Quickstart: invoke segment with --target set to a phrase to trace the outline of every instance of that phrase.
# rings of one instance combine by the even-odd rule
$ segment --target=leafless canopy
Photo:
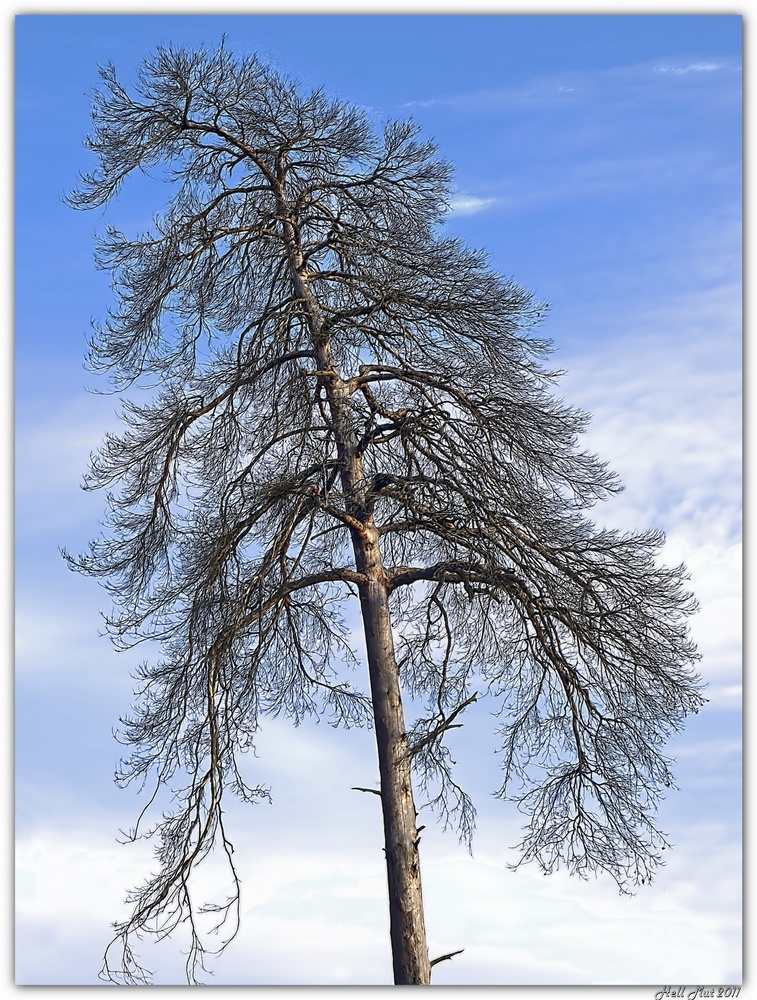
[[[586,511],[619,487],[613,473],[578,444],[588,417],[555,398],[547,343],[533,334],[543,309],[521,288],[493,271],[484,255],[443,234],[451,170],[411,122],[390,122],[379,133],[363,111],[318,92],[306,94],[254,57],[236,59],[224,44],[214,52],[161,49],[143,64],[133,93],[104,67],[87,145],[99,161],[69,200],[77,209],[103,207],[135,170],[166,183],[171,198],[149,231],[130,236],[108,227],[96,259],[112,276],[116,306],[92,339],[90,362],[119,388],[151,387],[124,405],[124,433],[108,437],[92,461],[87,486],[110,490],[107,530],[72,565],[105,581],[118,607],[108,624],[118,644],[159,639],[164,655],[141,668],[139,702],[121,731],[131,750],[119,778],[183,788],[154,828],[160,871],[133,894],[133,915],[116,929],[123,951],[108,975],[139,981],[130,939],[196,921],[187,880],[214,843],[231,854],[221,814],[227,789],[250,801],[268,792],[246,784],[240,754],[252,747],[263,715],[327,713],[338,726],[371,723],[371,701],[355,683],[355,659],[341,606],[362,587],[351,542],[368,522],[377,529],[403,688],[429,707],[408,732],[408,749],[421,787],[466,838],[473,832],[474,807],[454,779],[444,737],[473,699],[492,696],[502,721],[503,796],[514,798],[528,817],[520,855],[550,871],[561,863],[581,875],[605,869],[623,886],[650,877],[665,841],[652,823],[658,798],[673,782],[662,745],[702,703],[685,619],[694,609],[683,572],[656,563],[660,533],[625,534],[597,528]],[[205,946],[197,933],[187,966],[201,964]],[[346,448],[363,479],[344,478]],[[235,920],[237,891],[220,915]]]

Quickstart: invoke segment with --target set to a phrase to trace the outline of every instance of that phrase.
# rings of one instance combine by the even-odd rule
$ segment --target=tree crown
[[[390,122],[378,133],[364,111],[316,92],[308,94],[252,56],[236,60],[224,44],[214,52],[161,49],[142,66],[133,95],[106,66],[87,144],[100,164],[69,199],[77,209],[108,204],[131,172],[151,171],[170,184],[171,200],[150,231],[131,238],[109,226],[98,246],[97,263],[112,274],[116,307],[93,337],[89,363],[122,386],[158,379],[151,399],[125,404],[125,433],[109,437],[93,460],[88,487],[111,489],[109,530],[74,565],[106,580],[119,608],[109,625],[119,643],[158,638],[165,656],[143,668],[141,704],[123,728],[133,749],[122,778],[188,776],[178,807],[160,826],[161,874],[135,896],[134,930],[162,911],[185,912],[189,871],[222,831],[221,796],[227,786],[248,799],[267,794],[246,784],[237,755],[252,745],[262,714],[328,711],[337,725],[368,722],[370,701],[353,683],[354,650],[340,601],[365,583],[349,547],[356,532],[376,529],[393,610],[403,684],[429,707],[407,735],[416,772],[440,811],[471,837],[474,806],[454,780],[444,737],[466,706],[486,692],[500,700],[504,780],[500,794],[514,796],[529,816],[521,851],[549,871],[562,861],[579,874],[605,869],[622,885],[650,877],[665,841],[652,823],[656,802],[673,781],[661,745],[703,701],[691,664],[697,656],[685,624],[696,605],[685,589],[685,571],[656,562],[662,535],[597,529],[586,510],[620,488],[615,476],[578,442],[588,417],[554,397],[555,374],[546,366],[550,345],[533,334],[545,308],[485,258],[443,232],[452,171],[411,122]]]

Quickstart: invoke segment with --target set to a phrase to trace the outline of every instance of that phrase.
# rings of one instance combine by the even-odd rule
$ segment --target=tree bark
[[[416,814],[411,783],[411,770],[388,601],[389,588],[381,557],[378,532],[366,501],[368,489],[351,417],[348,389],[337,368],[328,338],[323,336],[323,313],[310,287],[294,226],[288,218],[284,228],[294,290],[306,309],[321,382],[325,390],[338,448],[341,476],[357,569],[368,581],[358,585],[364,627],[378,755],[387,870],[394,981],[397,985],[430,985],[430,971],[422,897]],[[278,198],[283,218],[287,218],[282,184]]]
[[[397,665],[395,658],[386,585],[377,578],[359,590],[366,642],[379,765],[390,910],[390,933],[395,984],[429,985],[430,981],[430,965],[427,946],[421,884],[416,812],[414,804]]]
[[[365,508],[367,487],[361,461],[345,425],[342,479],[345,495],[352,498],[347,507],[359,526],[351,529],[356,568],[369,582],[358,585],[366,646],[378,756],[387,870],[394,980],[397,985],[430,985],[430,969],[422,897],[416,814],[411,781],[411,771],[389,607],[389,583],[382,564],[378,532],[372,516]],[[335,419],[348,421],[348,403],[343,382],[336,375],[329,388],[330,403]],[[318,352],[323,352],[322,367],[331,354],[325,343]]]

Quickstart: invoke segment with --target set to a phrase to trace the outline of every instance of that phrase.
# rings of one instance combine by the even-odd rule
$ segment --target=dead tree
[[[619,487],[613,473],[577,443],[588,417],[553,397],[548,344],[533,333],[543,310],[521,287],[494,272],[485,256],[443,233],[451,169],[411,123],[391,121],[379,135],[361,110],[318,93],[306,93],[253,56],[237,59],[224,43],[215,52],[160,49],[143,64],[132,92],[105,67],[87,145],[99,162],[69,199],[77,209],[103,207],[136,170],[167,184],[167,204],[149,231],[131,237],[109,226],[99,243],[96,262],[111,274],[116,306],[91,340],[90,365],[128,393],[122,434],[108,437],[93,459],[86,486],[109,489],[109,527],[72,566],[104,580],[117,605],[108,627],[120,645],[158,639],[164,653],[140,671],[141,697],[121,736],[132,748],[119,779],[175,789],[173,806],[153,827],[160,872],[132,894],[132,917],[116,926],[117,964],[106,953],[105,974],[122,982],[142,981],[131,940],[145,933],[167,934],[184,921],[191,927],[190,980],[206,954],[188,886],[193,871],[216,843],[226,851],[235,887],[231,900],[218,905],[219,919],[238,919],[238,885],[220,805],[228,790],[250,801],[268,790],[247,785],[241,760],[265,715],[329,711],[337,725],[373,723],[377,741],[395,983],[429,983],[412,775],[440,815],[471,837],[474,805],[454,779],[445,736],[471,702],[486,695],[503,703],[503,795],[514,797],[529,816],[521,853],[550,871],[561,862],[580,875],[605,869],[622,885],[650,877],[665,840],[653,823],[657,798],[672,781],[661,745],[702,702],[685,620],[695,607],[684,586],[685,573],[654,561],[662,539],[655,531],[629,535],[597,528],[585,512]],[[357,596],[365,634],[370,695],[353,684],[356,662],[340,607]],[[411,726],[403,717],[402,688],[429,706]]]

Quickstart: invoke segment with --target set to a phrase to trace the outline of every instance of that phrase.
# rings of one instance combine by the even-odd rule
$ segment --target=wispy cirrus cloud
[[[656,73],[679,75],[683,75],[691,73],[714,72],[724,68],[723,63],[709,62],[696,62],[684,66],[672,65],[661,65],[655,66]]]
[[[565,102],[580,94],[581,87],[571,74],[570,79],[562,77],[554,79],[542,78],[527,81],[522,85],[511,87],[464,92],[435,98],[405,102],[402,106],[410,111],[424,109],[448,109],[467,114],[474,113],[495,113],[514,109],[524,104],[547,104],[557,101]]]
[[[469,217],[494,212],[521,213],[583,201],[610,204],[619,199],[627,199],[642,191],[646,195],[676,188],[683,182],[694,184],[730,184],[736,188],[735,168],[720,162],[716,151],[684,149],[667,154],[648,155],[623,151],[614,156],[589,157],[583,162],[563,164],[558,160],[547,159],[527,172],[519,170],[517,164],[512,164],[504,176],[465,178],[472,188],[454,195],[449,202],[450,217]],[[482,193],[475,193],[475,182],[481,183]]]
[[[739,63],[735,60],[671,58],[610,69],[555,73],[532,78],[500,88],[455,93],[406,103],[434,120],[440,113],[460,126],[476,129],[486,154],[466,175],[464,161],[460,165],[459,187],[450,204],[452,214],[462,218],[497,211],[522,210],[584,199],[622,199],[614,209],[622,219],[629,197],[642,197],[646,204],[666,187],[674,194],[685,184],[700,186],[710,192],[715,184],[739,193],[738,160],[720,139],[719,127],[736,110],[740,92]],[[717,132],[718,141],[701,142],[705,117],[707,128]]]
[[[671,57],[663,62],[655,63],[649,62],[591,71],[573,71],[535,77],[502,88],[474,90],[404,102],[403,107],[410,109],[446,109],[465,114],[509,113],[534,106],[577,107],[589,100],[596,102],[623,99],[631,92],[638,94],[639,87],[659,85],[659,76],[699,78],[706,76],[713,80],[740,73],[740,65],[734,60],[716,60],[705,58],[689,61]]]

